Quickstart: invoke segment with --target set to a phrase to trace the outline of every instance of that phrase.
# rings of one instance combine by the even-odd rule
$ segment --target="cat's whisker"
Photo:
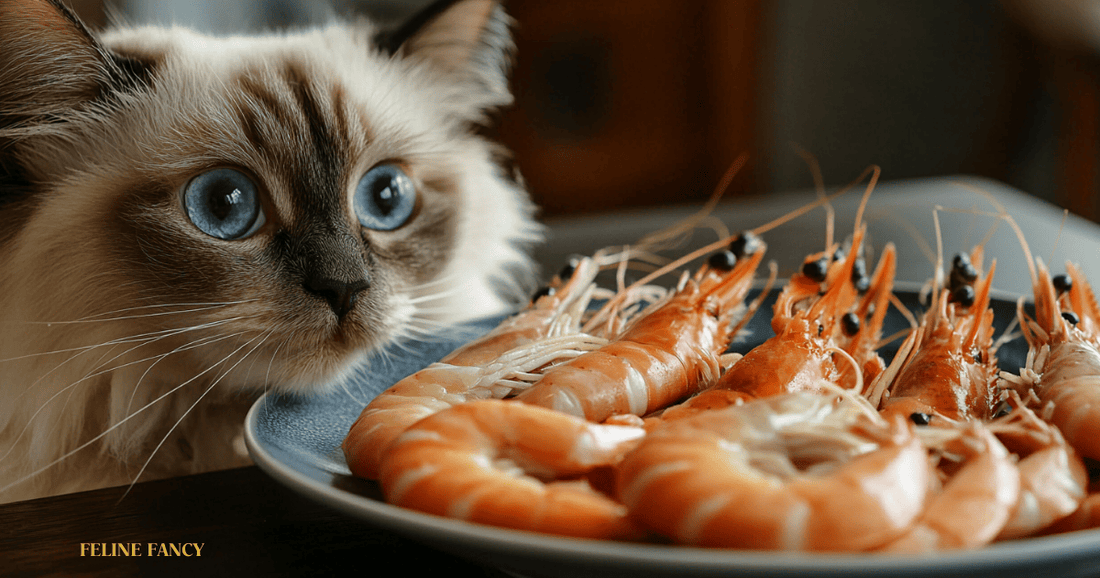
[[[251,344],[258,341],[252,349],[219,375],[178,418],[175,423],[171,426],[151,452],[142,466],[118,501],[121,502],[129,493],[148,467],[159,450],[175,430],[198,404],[230,373],[261,346],[275,330],[270,330],[264,334],[254,337],[212,365],[212,367],[220,366],[228,361],[235,355]]]
[[[66,386],[44,401],[28,420],[13,441],[10,448],[0,458],[0,462],[4,461],[16,447],[18,443],[34,423],[39,414],[55,400],[62,395],[72,391],[81,383],[87,380],[128,366],[142,363],[159,358],[163,359],[174,352],[170,352],[141,359],[96,373],[88,375]],[[206,339],[203,343],[192,342],[190,348],[195,348],[242,335],[244,332],[222,336],[213,336]],[[5,489],[0,488],[0,493]]]
[[[220,341],[224,338],[235,336],[243,335],[244,331],[228,336],[207,336],[180,346],[168,352],[140,360],[136,363],[143,363],[155,359],[137,380],[131,392],[131,396],[126,409],[127,414],[136,396],[137,391],[148,375],[154,368],[159,363],[172,355],[180,352],[198,348],[204,345]]]
[[[194,303],[163,305],[149,305],[126,308],[114,311],[97,314],[74,320],[60,321],[27,321],[22,323],[38,325],[61,325],[95,323],[104,323],[108,322],[150,318],[154,317],[185,314],[207,311],[259,301],[256,299],[218,303]],[[105,316],[147,309],[164,309],[170,307],[193,307],[189,309],[185,309],[114,317]]]
[[[210,372],[216,369],[218,364],[212,364],[193,377],[168,390],[118,422],[112,425],[97,435],[57,458],[24,476],[0,487],[0,494],[15,486],[40,474],[96,443],[138,415]],[[226,338],[243,335],[243,332],[229,336],[225,336]],[[234,353],[245,347],[241,345]],[[0,460],[1,461],[7,457],[10,451]],[[222,361],[233,355],[232,353]]]
[[[107,346],[145,341],[159,340],[160,338],[173,336],[186,331],[211,327],[222,324],[234,322],[249,318],[242,316],[211,321],[203,324],[181,328],[173,328],[160,330],[118,338],[97,344],[53,350],[0,359],[0,363],[5,363],[64,353],[80,353]]]
[[[93,346],[78,349],[76,353],[43,374],[24,391],[17,395],[16,399],[20,398],[43,380],[82,355],[100,347],[109,346],[113,347],[117,345],[138,342],[138,345],[125,351],[112,359],[97,366],[102,367],[106,363],[152,343],[191,331],[206,329],[246,319],[244,317],[216,321],[184,328],[154,332],[145,335],[155,335],[155,337],[146,339],[134,337],[110,341]],[[110,353],[106,352],[103,357]],[[92,376],[101,374],[97,373]]]
[[[285,337],[274,350],[269,361],[267,371],[265,375],[263,386],[265,395],[268,392],[271,381],[271,371],[278,354],[282,347],[288,343],[291,337]]]

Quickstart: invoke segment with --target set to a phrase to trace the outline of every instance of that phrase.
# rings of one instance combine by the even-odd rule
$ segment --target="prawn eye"
[[[974,289],[969,285],[961,285],[951,292],[951,301],[955,302],[964,307],[968,307],[974,304],[975,297]]]
[[[963,269],[967,267],[973,267],[968,254],[959,252],[953,259],[952,265],[953,269]]]
[[[1059,293],[1064,293],[1070,291],[1072,288],[1072,278],[1065,274],[1060,274],[1052,278],[1052,283],[1055,289]]]
[[[750,231],[745,231],[740,234],[730,243],[729,250],[739,259],[749,255],[755,254],[760,249],[762,242],[759,237]]]
[[[1073,325],[1077,325],[1079,321],[1079,317],[1074,313],[1070,311],[1065,311],[1061,313],[1062,318],[1068,322]]]
[[[992,418],[997,419],[1006,416],[1010,414],[1012,410],[1012,406],[1006,401],[1002,401],[995,407],[993,413]]]
[[[536,290],[532,296],[531,300],[532,302],[537,301],[541,298],[545,296],[552,296],[555,292],[554,288],[549,286],[550,285],[545,285]]]
[[[736,265],[737,257],[732,251],[727,250],[714,253],[709,257],[707,263],[710,268],[725,272],[731,271],[734,267]]]
[[[961,253],[954,258],[952,270],[950,276],[949,286],[953,289],[962,286],[972,284],[978,277],[977,271],[970,261],[968,255]]]
[[[361,225],[368,229],[383,231],[395,230],[405,224],[411,216],[416,205],[416,190],[412,181],[400,168],[392,164],[384,164],[375,167],[366,172],[357,185],[353,200],[354,211]]]
[[[821,282],[826,279],[828,268],[828,260],[825,256],[817,260],[804,263],[801,270],[802,274],[814,281]]]
[[[912,422],[917,425],[929,425],[931,421],[933,416],[929,414],[918,412],[913,412],[909,417]]]
[[[564,267],[558,272],[557,277],[563,280],[570,279],[573,275],[582,258],[582,257],[576,255],[572,255]]]
[[[860,329],[860,319],[854,312],[847,312],[841,319],[844,334],[850,337],[856,334]]]
[[[866,264],[863,259],[857,259],[853,266],[851,277],[853,284],[859,293],[862,294],[866,292],[870,286],[870,279],[867,273]]]

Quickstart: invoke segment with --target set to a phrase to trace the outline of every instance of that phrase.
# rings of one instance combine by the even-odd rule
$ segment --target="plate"
[[[381,359],[346,387],[328,395],[303,398],[267,394],[255,403],[246,419],[246,440],[254,461],[277,480],[300,493],[367,522],[479,563],[526,576],[615,577],[646,577],[773,576],[850,578],[856,576],[988,576],[992,577],[1048,575],[1071,576],[1100,576],[1100,530],[998,543],[977,551],[943,552],[929,558],[857,554],[804,554],[727,550],[572,539],[478,525],[403,509],[383,502],[377,484],[350,476],[339,445],[366,402],[401,378],[440,358],[465,340],[485,332],[499,322],[499,317],[465,326],[461,339],[408,345],[408,354]],[[747,335],[731,348],[743,352],[770,337],[767,302],[749,325]],[[1003,345],[998,354],[1002,368],[1016,370],[1023,364],[1027,346],[1020,338]],[[993,302],[999,335],[1015,315],[1015,300],[1000,297]],[[885,335],[908,326],[904,318],[891,307]],[[915,291],[900,291],[899,296],[910,309],[919,309]]]

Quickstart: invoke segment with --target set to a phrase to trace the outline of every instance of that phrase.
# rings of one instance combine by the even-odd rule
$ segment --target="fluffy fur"
[[[510,46],[505,16],[494,0],[462,0],[436,5],[410,25],[390,33],[363,21],[261,36],[214,38],[180,28],[125,28],[94,37],[63,6],[47,0],[12,0],[0,5],[0,328],[0,502],[222,468],[248,462],[236,439],[255,392],[270,389],[307,394],[336,387],[371,355],[403,339],[436,331],[441,324],[501,311],[529,286],[532,270],[525,248],[539,238],[526,194],[499,165],[500,151],[476,133],[491,111],[511,102],[505,79]],[[210,237],[190,222],[181,195],[194,176],[218,167],[236,168],[258,183],[265,222],[255,234],[233,242]],[[350,206],[357,182],[368,169],[383,163],[397,164],[410,176],[419,194],[411,221],[391,232],[362,228]],[[309,281],[317,278],[365,281],[347,314],[339,314]]]

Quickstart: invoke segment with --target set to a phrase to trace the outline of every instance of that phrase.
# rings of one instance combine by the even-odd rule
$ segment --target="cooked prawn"
[[[870,388],[869,399],[884,412],[897,413],[926,426],[930,421],[987,420],[992,416],[998,373],[992,311],[990,307],[992,282],[996,264],[995,259],[986,274],[981,271],[982,249],[979,245],[968,255],[961,253],[955,258],[950,277],[953,281],[945,287],[938,269],[929,307],[918,326],[908,336],[889,366]]]
[[[552,534],[601,539],[634,539],[644,534],[628,519],[625,507],[591,487],[581,476],[596,467],[613,464],[645,434],[641,428],[598,424],[547,409],[506,400],[484,400],[456,406],[427,417],[406,430],[394,441],[382,462],[379,480],[386,500],[395,505],[472,522]]]
[[[992,421],[989,426],[999,439],[1017,458],[1021,484],[1021,495],[1013,516],[997,538],[1010,539],[1033,535],[1076,511],[1087,496],[1088,474],[1084,463],[1058,430],[1040,419],[1020,399],[1014,392],[1009,392],[1005,410],[1007,414]]]
[[[881,331],[891,292],[895,267],[895,252],[892,245],[887,245],[872,278],[866,278],[866,271],[860,275],[862,259],[857,253],[867,228],[860,226],[853,237],[851,251],[843,259],[835,259],[838,247],[808,257],[801,271],[790,279],[777,298],[772,320],[775,336],[749,351],[722,376],[715,389],[730,389],[756,398],[817,387],[822,383],[838,383],[850,388],[865,374],[875,375],[883,365],[874,348]],[[839,351],[856,360],[856,367],[835,360]],[[867,290],[860,296],[860,287]]]
[[[1081,503],[1077,510],[1046,528],[1041,534],[1046,535],[1089,529],[1100,528],[1100,491],[1093,489]]]
[[[597,421],[619,414],[643,415],[683,398],[713,383],[720,374],[720,356],[728,347],[735,333],[734,314],[744,311],[743,303],[765,251],[764,243],[757,240],[741,256],[719,254],[690,278],[682,278],[679,288],[667,300],[640,316],[618,337],[606,345],[549,369],[527,390],[517,395],[514,399]]]
[[[887,543],[905,532],[923,509],[932,470],[911,425],[902,420],[886,422],[861,398],[845,391],[838,402],[836,395],[805,391],[765,398],[664,423],[652,430],[618,467],[618,494],[636,521],[681,543],[718,547],[790,550],[864,550]]]
[[[885,552],[924,553],[948,549],[970,549],[984,546],[998,537],[1020,502],[1020,474],[1010,454],[981,422],[972,421],[959,424],[957,428],[928,428],[917,431],[938,464],[938,471],[948,479],[932,493],[927,506],[916,523],[897,539],[876,549]]]
[[[1100,314],[1090,286],[1079,268],[1070,263],[1066,263],[1067,275],[1053,279],[1041,259],[1036,259],[1032,270],[1035,305],[1035,319],[1028,316],[1020,300],[1017,308],[1022,330],[1029,345],[1026,367],[1017,376],[1002,374],[1003,386],[1015,389],[1033,390],[1039,399],[1042,417],[1057,427],[1078,453],[1087,458],[1100,459],[1100,351],[1096,345],[1100,337],[1095,330]]]

